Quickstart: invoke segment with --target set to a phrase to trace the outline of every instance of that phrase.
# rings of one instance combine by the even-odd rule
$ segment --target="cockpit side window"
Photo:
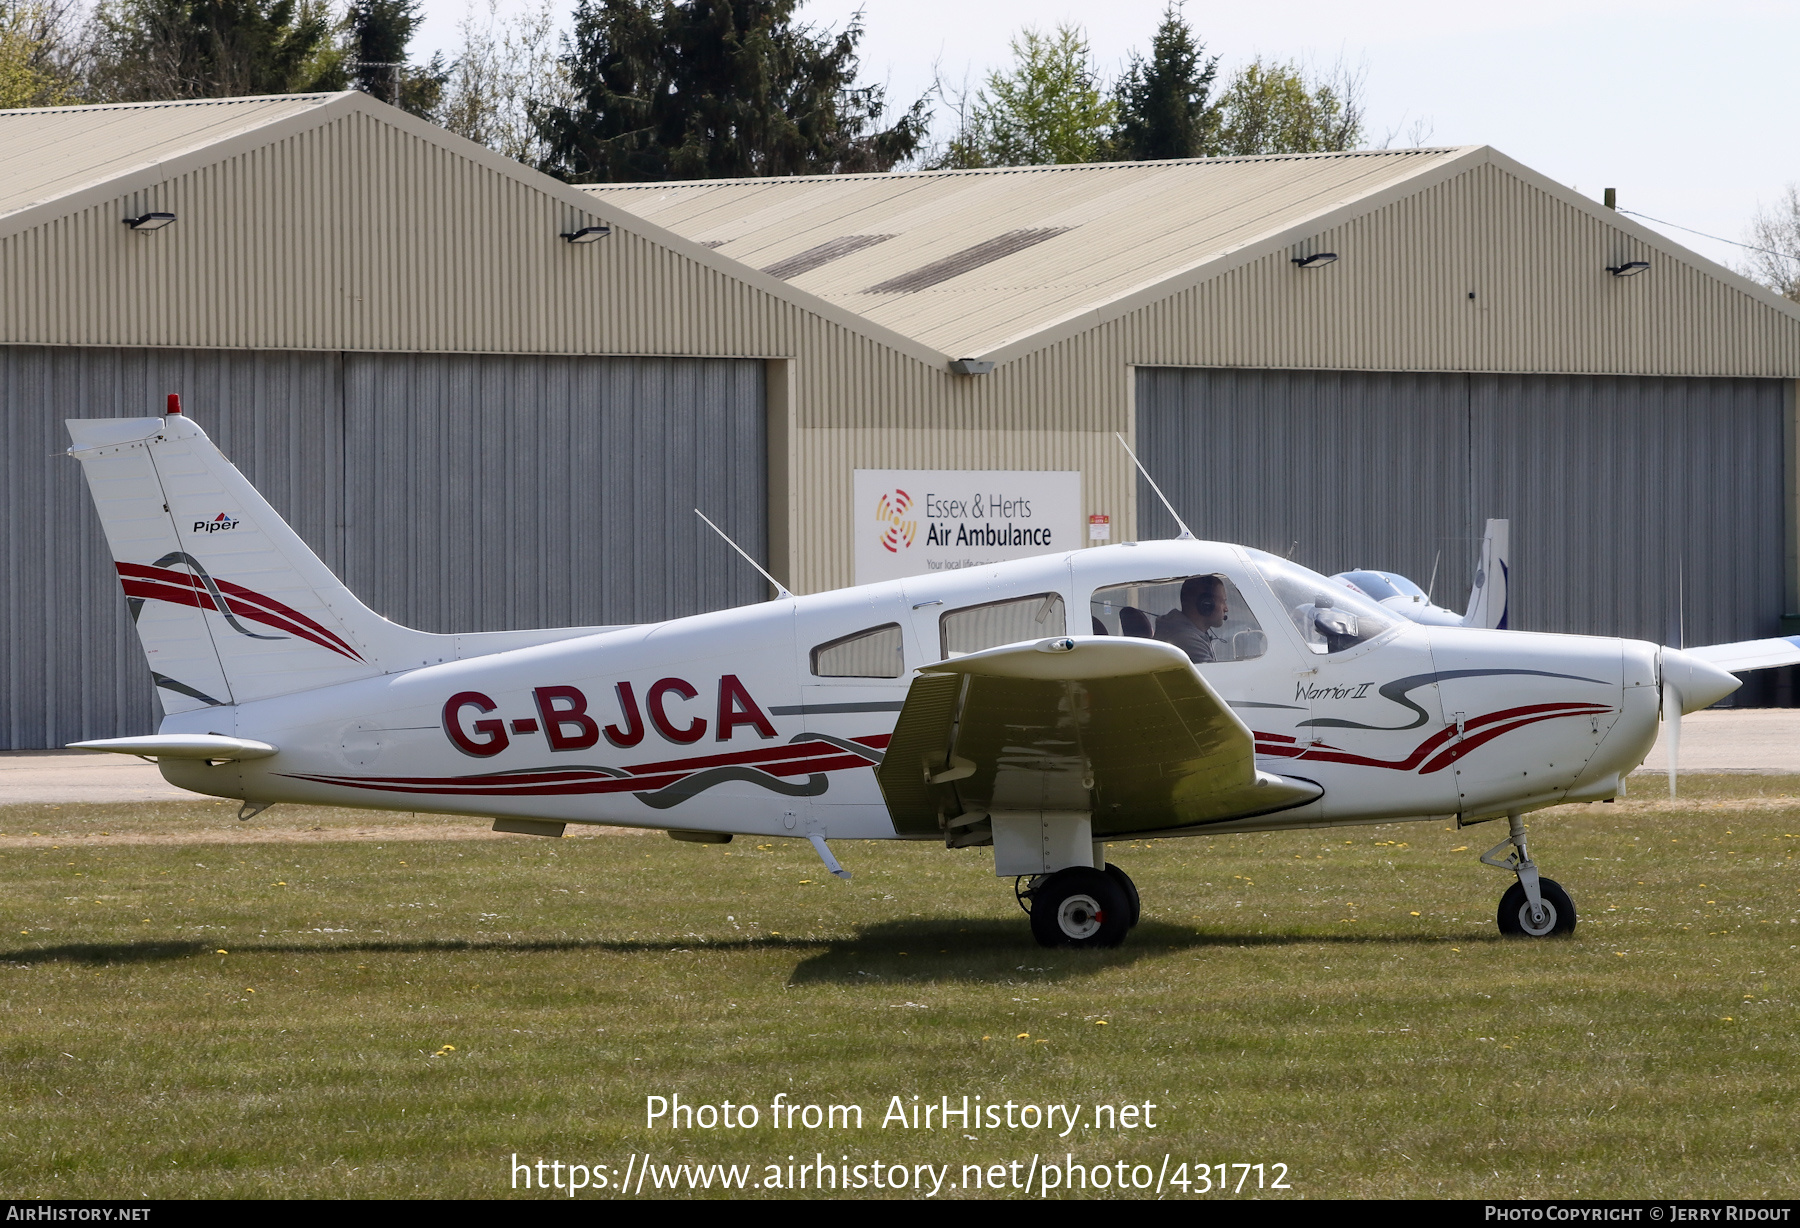
[[[1093,591],[1090,604],[1091,617],[1099,633],[1162,640],[1183,649],[1194,663],[1242,661],[1262,656],[1267,648],[1266,636],[1232,580],[1219,572],[1170,577],[1106,586]]]
[[[940,635],[943,658],[947,659],[1006,644],[1066,635],[1066,612],[1062,595],[1055,593],[1039,594],[947,611],[940,617]]]
[[[902,631],[896,622],[842,637],[814,647],[810,653],[811,673],[818,677],[847,678],[899,678],[904,671]]]
[[[1310,651],[1322,655],[1340,652],[1372,639],[1396,625],[1397,618],[1367,596],[1288,560],[1257,550],[1246,551],[1300,631]]]

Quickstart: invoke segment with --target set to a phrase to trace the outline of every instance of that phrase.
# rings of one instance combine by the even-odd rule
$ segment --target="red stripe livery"
[[[224,599],[227,609],[222,612],[283,631],[359,662],[364,658],[344,640],[310,618],[275,599],[226,580],[213,578],[212,582]],[[169,569],[122,562],[116,564],[126,596],[142,600],[159,600],[206,610],[219,610],[211,592],[200,576]]]

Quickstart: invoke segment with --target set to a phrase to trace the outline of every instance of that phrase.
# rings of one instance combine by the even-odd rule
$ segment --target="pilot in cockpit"
[[[1180,608],[1170,611],[1158,618],[1155,629],[1155,638],[1173,645],[1184,651],[1195,664],[1215,661],[1214,643],[1219,639],[1212,632],[1227,621],[1230,614],[1225,577],[1218,574],[1203,574],[1189,577],[1180,588]]]

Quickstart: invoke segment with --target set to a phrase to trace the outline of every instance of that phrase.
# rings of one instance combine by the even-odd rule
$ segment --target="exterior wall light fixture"
[[[1323,267],[1337,261],[1340,257],[1334,252],[1322,252],[1300,257],[1292,257],[1292,263],[1301,269],[1313,269]]]
[[[176,214],[168,212],[147,212],[139,216],[122,219],[136,233],[150,233],[161,229],[176,221]]]
[[[995,365],[993,361],[970,358],[960,358],[949,362],[949,369],[956,374],[968,376],[986,375],[992,372]]]
[[[582,227],[572,232],[566,232],[561,235],[566,241],[572,244],[582,244],[594,242],[611,234],[611,227],[603,225]]]
[[[1617,266],[1608,266],[1607,271],[1614,276],[1622,278],[1634,276],[1647,270],[1651,267],[1649,261],[1640,260],[1623,263]]]

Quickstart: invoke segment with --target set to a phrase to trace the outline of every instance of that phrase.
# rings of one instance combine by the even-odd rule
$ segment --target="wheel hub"
[[[1073,940],[1085,940],[1099,931],[1105,919],[1104,913],[1099,903],[1091,896],[1084,894],[1074,894],[1063,900],[1058,908],[1057,917],[1058,926],[1064,935]]]
[[[1556,927],[1557,919],[1557,912],[1554,904],[1547,900],[1542,901],[1541,913],[1534,917],[1532,904],[1527,900],[1520,908],[1519,918],[1521,927],[1526,934],[1533,937],[1541,937],[1552,933]]]

